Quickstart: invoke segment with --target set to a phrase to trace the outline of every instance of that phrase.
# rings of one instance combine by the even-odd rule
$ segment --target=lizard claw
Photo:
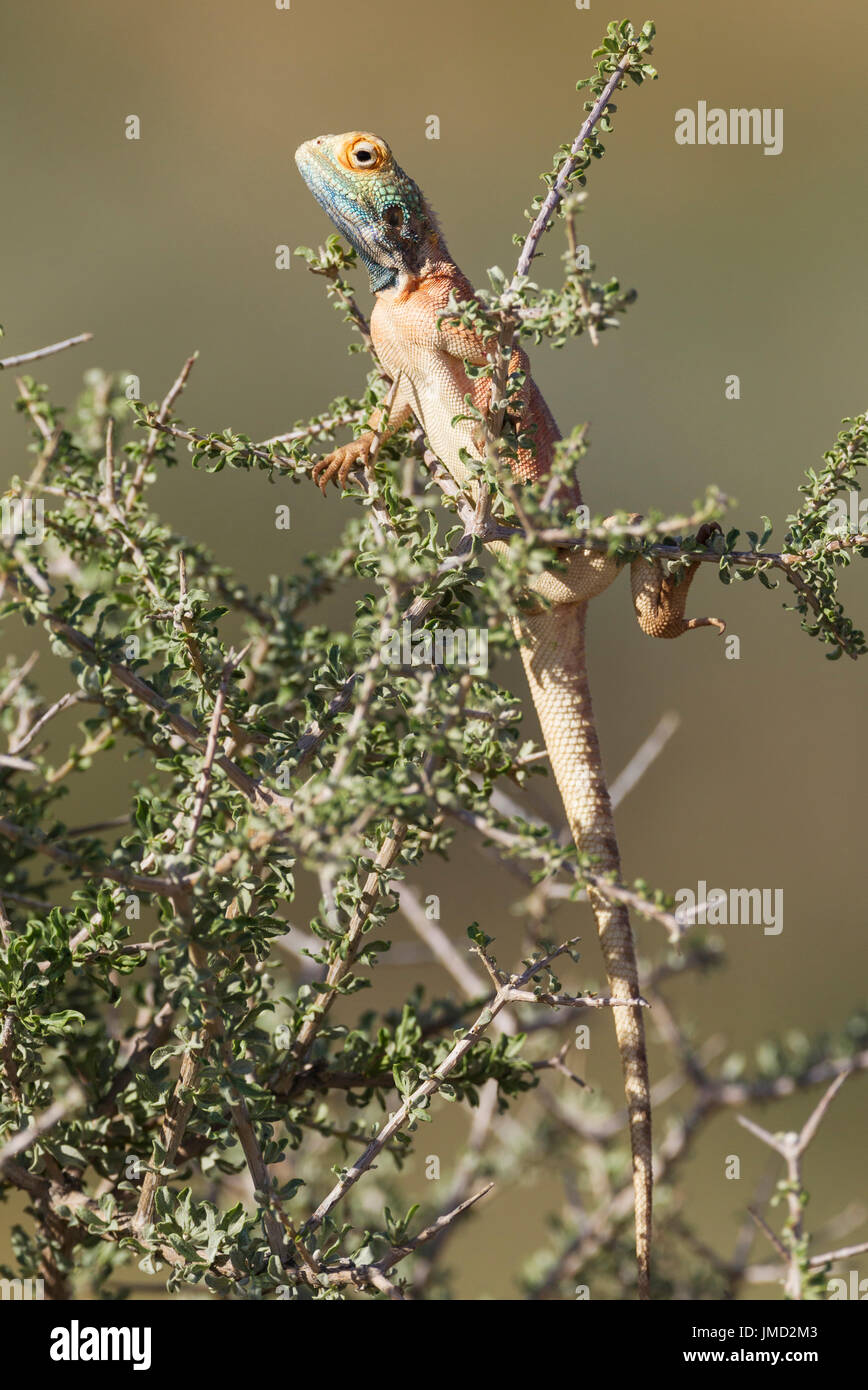
[[[360,437],[337,449],[317,462],[312,469],[311,478],[325,496],[328,483],[334,480],[341,489],[345,489],[350,475],[359,464],[364,465],[367,459],[372,437],[371,432],[367,432]]]

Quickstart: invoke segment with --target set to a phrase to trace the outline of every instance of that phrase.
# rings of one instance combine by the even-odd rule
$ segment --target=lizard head
[[[435,219],[416,184],[397,164],[387,143],[370,133],[360,132],[321,136],[302,144],[294,154],[298,168],[312,194],[356,251],[369,272],[372,291],[376,292],[397,284],[402,275],[415,276],[444,249]]]

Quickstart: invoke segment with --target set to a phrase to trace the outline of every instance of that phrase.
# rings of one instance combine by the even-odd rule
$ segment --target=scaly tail
[[[601,872],[620,876],[620,860],[607,784],[603,772],[585,664],[585,602],[561,604],[522,618],[517,628],[525,670],[572,835],[581,854],[593,855]],[[617,1006],[612,1010],[624,1075],[632,1155],[639,1299],[648,1299],[652,1213],[652,1149],[650,1093],[642,1008]],[[589,888],[589,896],[598,929],[611,995],[618,999],[638,999],[639,985],[633,938],[627,908]]]

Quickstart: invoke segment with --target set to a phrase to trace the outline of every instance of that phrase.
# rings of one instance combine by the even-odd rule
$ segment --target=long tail
[[[574,840],[580,852],[594,856],[602,872],[620,876],[620,860],[607,784],[603,772],[586,671],[585,650],[586,602],[561,604],[522,618],[518,631],[524,665],[549,756]],[[624,1075],[632,1155],[639,1299],[648,1299],[652,1214],[652,1147],[650,1094],[642,1008],[617,1007],[612,1010]],[[589,888],[589,897],[596,921],[611,995],[618,999],[638,999],[639,985],[633,937],[627,908]]]

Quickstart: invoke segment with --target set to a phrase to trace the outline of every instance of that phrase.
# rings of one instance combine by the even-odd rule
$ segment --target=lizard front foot
[[[340,447],[317,462],[310,475],[325,497],[328,483],[333,481],[342,489],[346,488],[349,477],[353,470],[360,465],[364,466],[367,461],[373,437],[372,431],[367,431],[356,439]]]

